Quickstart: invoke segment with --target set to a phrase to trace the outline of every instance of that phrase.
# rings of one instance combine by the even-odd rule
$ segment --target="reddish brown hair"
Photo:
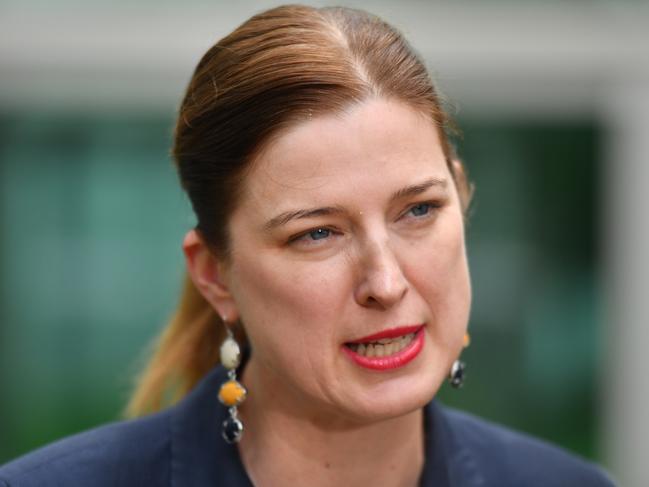
[[[362,11],[344,8],[315,8],[303,6],[283,6],[256,15],[208,50],[198,64],[181,105],[176,128],[173,154],[183,187],[189,196],[198,221],[197,229],[216,253],[226,258],[230,249],[228,219],[237,202],[246,171],[264,145],[290,127],[322,114],[339,113],[360,102],[375,97],[398,100],[425,114],[438,129],[443,150],[465,210],[469,202],[470,192],[461,164],[456,162],[448,136],[450,122],[425,66],[398,31],[377,17]],[[134,415],[161,408],[171,386],[175,393],[171,399],[182,397],[218,360],[218,345],[222,338],[223,326],[213,309],[199,294],[187,278],[178,311],[162,335],[153,358],[142,376],[128,409]]]

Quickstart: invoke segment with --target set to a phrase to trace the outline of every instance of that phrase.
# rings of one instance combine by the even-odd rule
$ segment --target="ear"
[[[207,300],[220,316],[224,322],[231,323],[236,322],[239,318],[238,309],[229,288],[225,263],[212,253],[204,240],[196,230],[190,230],[185,236],[182,247],[185,255],[187,269],[194,284],[203,297]]]

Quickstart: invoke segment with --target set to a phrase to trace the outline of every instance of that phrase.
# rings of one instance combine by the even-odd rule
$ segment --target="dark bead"
[[[458,360],[453,365],[450,378],[450,383],[452,387],[457,388],[462,387],[465,377],[465,370],[466,366],[463,362]]]
[[[237,443],[240,439],[242,435],[243,431],[243,425],[240,420],[230,417],[223,422],[222,427],[222,435],[225,441],[230,444]]]

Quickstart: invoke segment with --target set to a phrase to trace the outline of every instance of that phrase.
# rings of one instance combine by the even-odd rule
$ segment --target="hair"
[[[292,127],[319,115],[339,113],[370,98],[383,98],[402,102],[427,116],[438,130],[443,151],[456,185],[465,214],[472,194],[464,170],[455,156],[449,137],[451,122],[424,64],[399,32],[377,17],[363,11],[346,8],[318,8],[290,5],[272,9],[253,16],[207,51],[196,67],[179,110],[172,153],[183,188],[187,193],[197,218],[197,230],[213,252],[226,259],[230,250],[228,219],[237,204],[246,173],[255,157],[270,141]],[[199,293],[189,278],[185,276],[185,283],[177,310],[156,343],[153,356],[142,374],[126,411],[130,417],[154,411],[182,397],[219,361],[218,348],[225,335],[225,327],[212,307]],[[241,331],[239,340],[246,340]]]

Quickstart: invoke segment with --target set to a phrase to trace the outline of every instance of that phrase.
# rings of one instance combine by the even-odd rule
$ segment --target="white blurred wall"
[[[649,85],[646,78],[622,80],[608,96],[606,109],[602,113],[607,129],[606,159],[608,163],[603,180],[603,187],[607,197],[601,206],[605,219],[602,238],[605,246],[605,288],[608,299],[607,306],[606,334],[608,346],[602,400],[605,407],[604,426],[604,450],[612,468],[619,476],[622,485],[635,486],[649,486],[648,455],[646,445],[649,434],[649,355],[647,347],[649,343],[649,190]]]
[[[649,486],[645,444],[649,437],[649,367],[645,358],[649,335],[646,305],[649,286],[649,159],[649,6],[644,2],[545,2],[457,1],[453,2],[369,1],[343,3],[371,10],[401,28],[430,65],[444,91],[457,103],[461,112],[476,117],[572,118],[595,117],[605,129],[606,167],[600,203],[603,219],[604,276],[608,309],[602,380],[602,447],[612,471],[624,486]],[[145,3],[141,5],[67,2],[60,3],[8,2],[0,6],[0,110],[62,108],[84,111],[143,110],[174,111],[193,67],[207,47],[253,13],[278,3],[265,1]]]

